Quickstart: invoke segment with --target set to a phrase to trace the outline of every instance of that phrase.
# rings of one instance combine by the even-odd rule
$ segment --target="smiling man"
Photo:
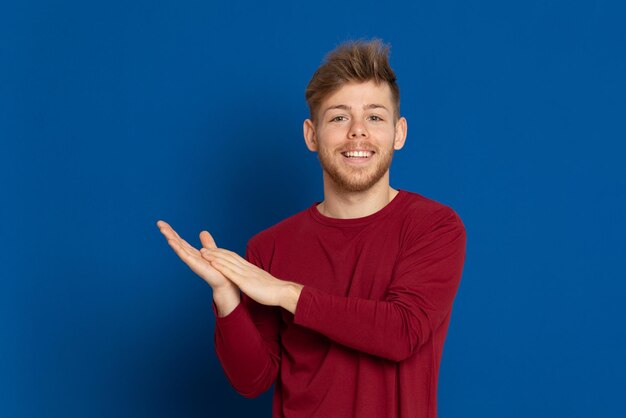
[[[407,120],[400,116],[399,93],[395,75],[388,63],[388,47],[376,40],[344,43],[331,52],[312,78],[305,92],[311,115],[304,123],[304,139],[309,150],[317,153],[323,172],[324,199],[250,238],[245,258],[217,246],[208,231],[201,231],[202,250],[192,247],[165,222],[158,221],[159,228],[180,258],[212,287],[216,317],[215,344],[218,357],[232,386],[245,397],[256,397],[274,384],[273,417],[401,417],[436,418],[439,363],[464,263],[466,236],[462,221],[451,208],[419,194],[390,187],[389,171],[394,151],[403,148],[407,133]]]

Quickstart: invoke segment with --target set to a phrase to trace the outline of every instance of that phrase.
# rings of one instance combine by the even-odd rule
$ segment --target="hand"
[[[262,269],[249,262],[235,253],[224,249],[216,248],[203,248],[200,255],[210,262],[211,266],[219,271],[241,289],[241,291],[260,304],[271,306],[281,306],[290,312],[294,313],[301,290],[303,286],[299,284],[278,279]]]
[[[189,244],[177,234],[169,224],[163,221],[158,221],[157,224],[161,232],[167,239],[168,243],[176,253],[191,269],[195,273],[208,283],[215,292],[223,291],[232,288],[236,289],[236,286],[219,271],[212,266],[208,261],[201,256],[200,251]],[[204,248],[217,248],[215,242],[210,234],[205,230],[200,233],[200,239]]]

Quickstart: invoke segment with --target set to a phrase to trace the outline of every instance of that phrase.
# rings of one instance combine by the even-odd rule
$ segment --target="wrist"
[[[213,289],[213,300],[219,317],[223,317],[229,314],[239,305],[241,298],[240,293],[238,288],[234,286],[224,286]]]
[[[293,314],[295,314],[296,307],[302,290],[304,286],[297,283],[289,282],[284,285],[280,300],[280,306]]]

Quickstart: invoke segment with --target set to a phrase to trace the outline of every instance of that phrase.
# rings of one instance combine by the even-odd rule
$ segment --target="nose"
[[[353,122],[350,127],[349,133],[349,137],[352,138],[363,137],[367,137],[368,133],[366,128],[362,122],[358,121],[353,121]]]

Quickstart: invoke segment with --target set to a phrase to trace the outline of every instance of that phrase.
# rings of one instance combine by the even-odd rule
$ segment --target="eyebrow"
[[[337,105],[331,106],[325,109],[323,113],[324,114],[330,110],[336,109],[347,110],[347,111],[351,110],[351,107],[346,105],[341,104]],[[381,108],[387,111],[389,111],[384,105],[380,104],[368,104],[363,106],[363,110],[376,109]]]

